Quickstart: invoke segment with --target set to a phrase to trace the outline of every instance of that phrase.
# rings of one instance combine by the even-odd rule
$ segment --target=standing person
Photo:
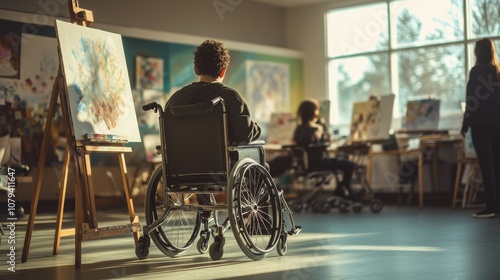
[[[470,126],[473,144],[481,171],[486,200],[486,208],[472,215],[478,218],[485,218],[494,217],[496,213],[500,213],[500,65],[497,59],[494,43],[491,39],[485,38],[476,42],[474,53],[476,57],[476,63],[470,72],[466,90],[466,106],[461,133],[464,137]]]
[[[187,85],[174,93],[169,99],[166,105],[166,109],[173,106],[192,104],[210,100],[220,96],[224,99],[227,111],[228,129],[228,135],[231,146],[242,142],[247,143],[259,139],[261,132],[261,128],[254,122],[251,119],[248,107],[240,93],[234,89],[225,85],[222,83],[229,65],[230,57],[228,49],[224,47],[223,43],[208,39],[198,46],[194,54],[194,72],[199,77],[199,81]]]
[[[170,107],[198,103],[211,100],[218,97],[223,97],[226,107],[228,126],[228,137],[231,145],[236,145],[239,143],[248,143],[257,140],[260,136],[261,132],[261,128],[251,120],[248,106],[239,92],[232,88],[227,86],[222,83],[229,65],[230,57],[228,49],[224,47],[223,43],[209,39],[200,44],[194,53],[194,72],[199,77],[199,81],[185,86],[173,94],[169,99],[166,105],[166,111]],[[197,198],[200,205],[206,205],[210,204],[210,197],[206,194],[198,194]],[[207,219],[210,215],[211,211],[205,211],[202,216]]]

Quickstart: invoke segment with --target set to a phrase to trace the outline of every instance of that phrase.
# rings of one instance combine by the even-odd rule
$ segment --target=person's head
[[[205,41],[197,47],[197,49],[194,53],[194,63],[195,73],[200,76],[205,75],[215,78],[223,78],[226,70],[229,64],[230,58],[228,49],[224,47],[222,43],[215,40],[210,39]]]
[[[310,99],[303,101],[299,106],[298,111],[297,113],[298,117],[303,124],[307,123],[311,121],[316,121],[319,115],[319,104],[316,100],[312,99]]]
[[[486,64],[494,66],[497,70],[497,72],[500,76],[500,65],[498,61],[495,47],[494,43],[491,39],[487,38],[482,39],[476,42],[474,51],[476,58],[476,64]]]

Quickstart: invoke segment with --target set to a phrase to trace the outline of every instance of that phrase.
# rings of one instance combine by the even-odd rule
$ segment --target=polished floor
[[[226,244],[223,259],[215,262],[206,254],[201,256],[194,247],[184,255],[174,258],[166,257],[152,244],[148,260],[138,260],[135,255],[132,235],[118,236],[99,240],[83,241],[82,266],[77,270],[74,265],[74,243],[72,237],[64,237],[59,255],[52,255],[55,214],[42,213],[37,216],[28,262],[21,263],[22,248],[26,225],[26,217],[17,222],[15,231],[16,243],[16,272],[9,272],[7,235],[2,236],[0,260],[0,279],[54,279],[58,280],[81,279],[202,279],[275,279],[292,280],[315,279],[392,279],[491,280],[500,279],[500,218],[475,219],[470,216],[476,209],[451,209],[443,207],[425,208],[386,206],[380,214],[374,214],[365,209],[360,213],[339,214],[336,210],[328,214],[295,213],[296,222],[305,228],[300,234],[289,238],[287,255],[281,257],[274,251],[263,261],[251,261],[240,251],[230,231],[226,234]],[[101,226],[126,223],[128,215],[120,211],[105,211],[98,213]],[[71,214],[64,218],[66,227],[71,226],[72,218]]]

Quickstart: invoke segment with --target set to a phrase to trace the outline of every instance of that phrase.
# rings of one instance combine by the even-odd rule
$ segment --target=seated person
[[[334,172],[338,171],[342,171],[342,179],[333,194],[354,199],[354,193],[350,185],[352,176],[354,169],[354,163],[346,159],[341,158],[329,157],[327,150],[327,144],[329,140],[328,131],[323,124],[318,123],[319,115],[319,103],[315,100],[311,99],[302,102],[299,107],[297,112],[299,123],[294,131],[293,142],[307,151],[310,170],[330,170]],[[274,177],[279,176],[292,166],[292,160],[291,156],[280,156],[269,162],[271,175]],[[320,144],[316,147],[314,147],[315,144]]]
[[[261,128],[251,120],[248,106],[239,92],[232,88],[227,86],[222,83],[230,60],[229,51],[220,42],[213,40],[207,40],[198,46],[194,56],[194,71],[200,78],[198,82],[194,82],[176,91],[169,99],[166,105],[166,109],[173,106],[192,104],[208,101],[220,96],[224,99],[227,112],[228,128],[229,139],[231,146],[242,142],[247,143],[258,140],[261,134]]]
[[[261,128],[251,120],[248,106],[239,92],[232,88],[227,86],[222,83],[228,66],[230,61],[229,51],[222,43],[214,40],[207,40],[200,44],[194,54],[194,71],[196,75],[200,77],[199,81],[189,84],[175,92],[169,99],[166,105],[166,110],[170,107],[198,103],[211,100],[219,96],[223,98],[226,106],[228,125],[228,137],[231,145],[235,145],[238,143],[248,143],[259,139],[261,132]],[[207,194],[196,195],[200,205],[206,205],[210,204],[210,196]],[[203,217],[208,217],[211,211],[206,211]]]

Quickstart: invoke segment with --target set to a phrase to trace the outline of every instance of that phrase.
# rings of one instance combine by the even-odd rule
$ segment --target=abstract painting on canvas
[[[393,107],[395,96],[392,94],[389,95],[381,96],[380,99],[354,103],[352,116],[350,138],[351,141],[368,141],[388,139],[392,118]]]
[[[439,120],[440,112],[440,101],[436,99],[424,99],[420,100],[413,100],[407,102],[406,112],[405,125],[406,130],[434,130],[438,129]]]
[[[128,142],[141,142],[124,52],[121,35],[56,20],[56,28],[61,54],[63,69],[66,81],[71,116],[76,140],[83,140],[87,134],[96,134],[113,135],[126,138]]]

